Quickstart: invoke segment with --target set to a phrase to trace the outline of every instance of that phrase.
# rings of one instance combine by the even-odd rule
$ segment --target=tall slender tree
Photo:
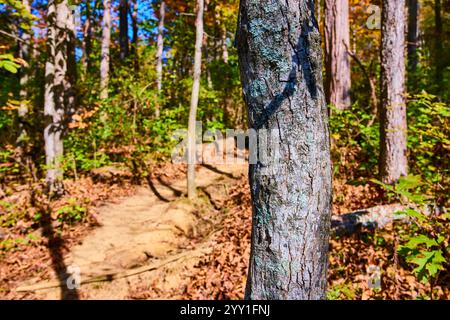
[[[435,42],[435,49],[434,47],[435,55],[435,59],[434,63],[435,67],[435,78],[437,85],[438,89],[438,93],[440,93],[442,89],[443,76],[443,72],[445,67],[445,61],[443,57],[443,39],[442,37],[443,33],[442,12],[442,7],[441,0],[434,0],[435,24],[435,36],[434,34]]]
[[[314,2],[307,0],[274,1],[270,0],[241,0],[237,36],[237,41],[243,90],[249,116],[249,124],[258,134],[259,158],[257,164],[251,164],[249,174],[253,207],[253,225],[251,254],[246,295],[250,299],[325,299],[331,201],[331,175],[330,144],[326,104],[323,90],[321,38],[314,12]]]
[[[82,63],[86,71],[89,72],[91,68],[91,63],[92,41],[92,21],[91,23],[92,16],[91,9],[91,5],[90,1],[86,1],[85,6],[85,13],[86,15],[84,24],[83,29],[83,40],[82,44],[83,50]]]
[[[29,66],[22,66],[20,73],[20,105],[18,110],[19,122],[19,145],[26,138],[27,134],[25,126],[26,118],[29,111],[28,92],[27,85],[28,87],[30,70]],[[19,57],[29,64],[31,55],[31,39],[32,39],[30,30],[27,27],[22,30],[21,40],[19,43]],[[29,13],[31,13],[31,8],[28,0],[22,0],[22,4],[25,10]]]
[[[119,38],[120,52],[120,56],[121,60],[123,60],[128,56],[129,52],[129,46],[128,23],[128,13],[129,9],[128,0],[120,0],[119,9]]]
[[[411,73],[415,73],[417,68],[418,62],[418,55],[417,48],[418,50],[419,28],[419,0],[408,0],[408,60],[409,70]]]
[[[351,88],[351,79],[350,56],[348,52],[350,48],[349,8],[348,0],[325,0],[325,41],[326,87],[327,102],[333,105],[339,109],[345,109],[351,106],[350,92]]]
[[[382,8],[382,32],[381,55],[381,97],[380,120],[380,135],[381,139],[380,156],[380,175],[383,182],[388,183],[394,183],[402,176],[407,175],[408,170],[407,161],[407,126],[406,111],[405,68],[405,31],[406,23],[405,0],[384,0]]]
[[[63,156],[63,139],[67,129],[67,124],[69,116],[74,112],[75,104],[75,93],[74,89],[75,77],[75,23],[72,11],[67,0],[49,0],[48,5],[47,21],[48,23],[48,37],[47,41],[48,49],[48,59],[46,63],[45,104],[45,115],[51,117],[50,122],[45,129],[44,133],[47,171],[46,180],[49,192],[53,195],[57,196],[63,194],[64,188],[62,181],[63,173],[61,166],[61,159]]]
[[[161,94],[162,88],[162,72],[163,64],[164,42],[164,29],[166,9],[166,4],[164,0],[161,0],[159,11],[158,35],[157,38],[157,52],[156,59],[157,57],[156,68],[156,74],[157,88],[159,99]],[[156,117],[160,117],[160,106],[159,101],[156,106],[156,111],[155,113]]]
[[[197,109],[199,97],[202,59],[202,47],[204,31],[203,21],[204,9],[204,0],[197,0],[197,9],[195,25],[196,25],[196,36],[194,62],[194,70],[192,90],[190,110],[189,114],[188,133],[187,153],[188,163],[187,184],[188,196],[191,200],[196,197],[195,168],[197,159],[196,140],[196,123]]]
[[[103,16],[102,35],[101,46],[101,52],[100,75],[100,98],[104,99],[108,98],[109,71],[110,63],[110,50],[111,28],[111,0],[103,0],[103,5],[104,9]]]

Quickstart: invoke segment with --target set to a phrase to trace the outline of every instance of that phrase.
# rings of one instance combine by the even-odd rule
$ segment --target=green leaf
[[[417,187],[422,185],[423,183],[420,176],[418,175],[407,175],[409,176],[401,177],[399,180],[396,185],[396,190],[399,191],[406,191],[417,188]]]
[[[419,245],[424,244],[429,248],[433,246],[437,246],[438,244],[436,241],[436,240],[430,238],[425,235],[421,235],[411,238],[405,246],[406,247],[412,249],[414,249],[418,247]]]
[[[404,214],[410,217],[416,218],[417,219],[421,222],[425,221],[427,218],[425,215],[417,211],[410,208],[407,209],[403,211],[400,211],[400,213]]]

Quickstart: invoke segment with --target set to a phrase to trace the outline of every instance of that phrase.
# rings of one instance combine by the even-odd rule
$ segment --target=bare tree
[[[108,98],[109,71],[110,63],[110,51],[111,29],[111,0],[103,0],[104,13],[103,14],[102,36],[101,47],[101,52],[100,75],[100,98],[104,99]]]
[[[419,28],[419,0],[408,0],[408,11],[409,15],[408,22],[408,57],[409,71],[414,72],[416,71],[418,63],[418,55],[417,48],[418,50]]]
[[[351,88],[351,80],[350,57],[348,53],[350,46],[349,9],[348,0],[325,0],[325,44],[326,84],[325,83],[326,90],[327,102],[339,109],[345,109],[351,106],[350,92]]]
[[[200,88],[202,49],[203,36],[204,32],[203,26],[204,0],[197,0],[196,29],[195,55],[194,58],[194,71],[192,91],[188,128],[188,143],[187,147],[188,165],[187,181],[188,197],[191,199],[196,198],[195,170],[196,158],[197,153],[196,148],[196,119]]]
[[[29,80],[29,74],[30,70],[29,66],[22,66],[20,73],[20,105],[18,110],[19,122],[19,145],[26,138],[27,134],[24,124],[26,121],[26,117],[29,111],[28,102],[29,97],[27,87]],[[29,63],[31,55],[30,53],[31,49],[31,34],[29,29],[23,29],[22,32],[21,40],[23,40],[19,42],[19,54],[20,58]],[[31,8],[28,0],[22,0],[22,4],[25,10],[31,13]]]
[[[157,54],[156,59],[157,57],[156,68],[157,87],[159,98],[162,90],[162,71],[163,63],[164,41],[164,33],[165,15],[166,5],[164,0],[161,0],[159,12],[158,34],[157,41]],[[160,117],[160,106],[158,101],[156,107],[156,111],[155,113],[156,117]]]
[[[46,63],[45,106],[45,115],[51,118],[50,122],[45,129],[44,133],[47,171],[46,178],[46,182],[50,193],[55,196],[61,195],[64,190],[62,181],[63,173],[61,166],[61,162],[63,155],[63,138],[67,128],[67,122],[70,115],[74,112],[75,104],[75,94],[74,90],[75,76],[75,25],[73,13],[69,6],[68,0],[57,1],[51,0],[48,3],[48,12],[47,16],[48,24],[48,59]]]
[[[330,145],[327,110],[323,89],[321,40],[314,12],[314,2],[309,0],[267,1],[241,0],[237,41],[244,96],[248,109],[250,127],[257,131],[259,151],[258,163],[250,165],[249,174],[253,207],[253,225],[251,254],[246,295],[250,299],[324,299],[326,290],[327,261],[331,204],[331,172]]]
[[[382,10],[382,33],[381,56],[381,97],[380,120],[381,149],[380,156],[380,175],[383,182],[388,183],[394,183],[402,176],[407,175],[407,126],[406,111],[405,68],[405,31],[406,23],[405,0],[384,0]]]
[[[129,46],[128,23],[128,10],[129,12],[128,4],[128,0],[120,0],[119,9],[119,38],[120,52],[120,56],[121,60],[123,60],[128,56],[129,52]]]

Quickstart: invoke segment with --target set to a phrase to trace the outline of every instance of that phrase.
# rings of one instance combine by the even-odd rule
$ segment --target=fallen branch
[[[405,209],[405,206],[398,204],[393,204],[391,205],[386,205],[378,206],[332,217],[331,228],[331,232],[332,236],[340,236],[353,234],[364,228],[367,229],[372,229],[381,228],[397,220],[403,220],[408,217],[402,215],[398,215],[394,213]]]
[[[118,279],[124,278],[140,274],[145,272],[152,271],[159,269],[169,264],[195,254],[202,251],[202,248],[199,249],[178,254],[162,261],[157,262],[141,267],[133,269],[120,272],[110,272],[86,278],[81,280],[80,285],[98,282],[112,281]],[[48,282],[25,286],[17,287],[16,292],[35,291],[60,287],[67,284],[63,281],[59,280],[54,280]]]
[[[408,215],[400,214],[396,214],[397,212],[405,210],[407,206],[399,204],[393,204],[389,205],[382,205],[345,214],[332,217],[331,228],[331,232],[332,236],[341,236],[350,235],[356,233],[362,229],[366,229],[373,230],[382,228],[396,221],[405,221],[409,219]],[[445,212],[445,208],[434,208],[432,209],[427,207],[424,211],[426,215],[433,214],[441,214]]]

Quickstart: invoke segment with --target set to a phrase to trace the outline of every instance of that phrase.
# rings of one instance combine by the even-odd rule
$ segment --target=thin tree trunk
[[[20,73],[20,93],[19,91],[20,99],[20,105],[18,110],[19,124],[19,136],[18,141],[20,146],[25,139],[26,139],[27,135],[26,129],[24,124],[26,123],[26,118],[29,111],[28,108],[29,103],[28,100],[28,92],[27,88],[29,80],[29,74],[30,70],[29,66],[22,66]],[[28,63],[30,63],[31,53],[30,55],[31,44],[31,37],[30,30],[23,29],[21,38],[22,40],[19,44],[19,57]],[[32,12],[31,11],[30,5],[28,0],[22,0],[22,4],[28,12]]]
[[[227,64],[228,64],[229,59],[229,55],[227,43],[227,31],[225,26],[224,25],[222,32],[221,38],[222,52],[222,58],[224,63]]]
[[[418,47],[419,22],[418,18],[419,16],[419,0],[408,0],[408,11],[409,15],[408,22],[408,57],[409,71],[414,74],[416,71],[418,63],[418,55],[417,51]]]
[[[83,52],[82,63],[87,73],[88,72],[89,72],[91,68],[91,59],[90,57],[92,49],[92,35],[91,12],[91,8],[90,3],[88,0],[86,3],[86,19],[85,23],[83,27],[83,39],[84,37],[83,46]]]
[[[101,49],[100,77],[100,99],[108,99],[109,70],[110,62],[110,50],[111,28],[111,0],[103,0],[104,11],[103,16],[102,36]]]
[[[157,41],[157,62],[156,66],[157,82],[158,98],[161,99],[162,83],[162,70],[163,64],[162,64],[164,48],[164,34],[165,12],[166,8],[165,1],[161,0],[160,8],[159,13],[158,34]],[[160,100],[156,105],[156,109],[155,113],[156,117],[160,117]]]
[[[443,74],[443,70],[445,66],[443,63],[444,59],[443,58],[443,41],[442,36],[443,30],[441,10],[442,9],[441,0],[435,0],[434,6],[435,16],[435,59],[436,81],[438,88],[438,93],[440,93],[442,89]]]
[[[139,68],[138,47],[138,11],[137,0],[132,0],[132,8],[133,6],[132,15],[132,29],[133,33],[132,44],[132,50],[134,61],[134,69],[137,71]]]
[[[121,60],[123,60],[128,56],[129,52],[129,47],[128,24],[128,0],[120,0],[119,11],[119,38],[120,52],[120,56]]]
[[[61,166],[61,162],[63,155],[63,138],[66,130],[67,120],[70,115],[74,112],[75,104],[75,94],[73,86],[75,82],[75,35],[74,31],[75,27],[74,18],[71,10],[69,9],[68,0],[64,0],[60,2],[54,0],[50,0],[48,4],[48,40],[47,38],[49,56],[46,65],[45,115],[50,116],[51,120],[50,124],[46,127],[44,133],[47,171],[46,178],[48,189],[51,195],[58,196],[62,194],[64,190],[62,181],[63,173]]]
[[[314,12],[314,2],[307,0],[270,1],[241,0],[237,40],[244,97],[248,108],[249,126],[258,132],[259,158],[257,164],[251,164],[249,173],[253,207],[252,245],[246,295],[247,299],[325,299],[326,291],[328,243],[329,238],[331,203],[331,174],[330,143],[327,110],[323,89],[321,40]],[[265,143],[265,131],[269,135],[271,143]]]
[[[197,12],[195,26],[196,24],[196,40],[195,45],[194,68],[193,84],[189,117],[188,130],[188,144],[187,148],[188,162],[187,187],[188,191],[188,196],[191,200],[196,197],[195,171],[196,159],[196,119],[200,88],[202,54],[203,28],[204,0],[197,0]]]
[[[350,57],[348,53],[348,48],[350,48],[349,8],[348,0],[325,0],[325,46],[326,54],[325,58],[326,68],[326,90],[327,102],[339,109],[345,109],[351,106],[350,94],[351,86],[351,80]]]
[[[405,0],[384,0],[382,10],[382,33],[381,56],[381,97],[380,120],[380,138],[381,144],[380,151],[380,175],[383,182],[388,183],[394,183],[402,176],[407,175],[407,135],[405,73],[405,27],[406,23]]]

